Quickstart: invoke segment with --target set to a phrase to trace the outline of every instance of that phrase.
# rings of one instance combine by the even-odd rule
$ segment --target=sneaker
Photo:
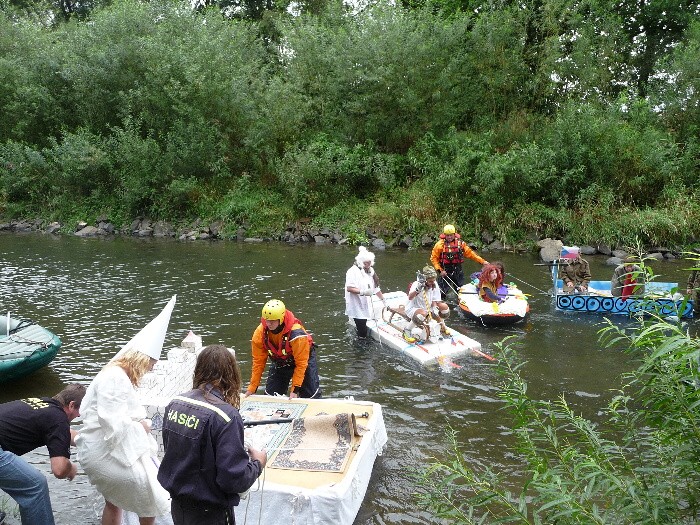
[[[410,343],[414,343],[416,342],[416,338],[412,337],[409,332],[405,331],[403,333],[403,338],[406,342]]]

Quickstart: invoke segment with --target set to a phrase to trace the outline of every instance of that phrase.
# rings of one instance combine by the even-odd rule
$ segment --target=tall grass
[[[419,489],[418,500],[437,517],[455,524],[511,523],[534,524],[677,524],[696,523],[700,516],[700,474],[697,468],[700,457],[700,340],[689,336],[683,327],[656,319],[633,330],[621,329],[611,324],[600,333],[605,346],[623,346],[640,359],[639,368],[620,379],[619,394],[601,410],[603,423],[594,423],[574,413],[564,397],[554,400],[535,400],[528,395],[526,379],[521,375],[522,365],[512,344],[502,344],[498,369],[502,377],[500,395],[513,418],[512,429],[517,438],[517,448],[511,452],[522,461],[525,480],[514,489],[499,473],[466,460],[471,450],[456,441],[454,430],[447,433],[453,452],[450,461],[433,461],[417,479]]]

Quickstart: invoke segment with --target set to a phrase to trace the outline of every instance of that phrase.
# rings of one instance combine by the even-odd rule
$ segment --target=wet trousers
[[[267,395],[275,395],[286,396],[294,371],[294,361],[290,359],[288,364],[285,363],[281,364],[273,361],[268,373],[265,390]],[[315,344],[310,351],[308,363],[299,394],[299,398],[321,398],[321,392],[315,348]]]
[[[465,279],[462,266],[461,264],[447,264],[443,266],[447,274],[446,278],[438,277],[437,281],[442,294],[442,298],[445,299],[450,291],[454,289],[458,291],[460,287],[464,285]]]
[[[202,502],[200,503],[190,499],[174,498],[171,501],[171,512],[174,525],[235,525],[235,515],[230,509],[208,505]]]

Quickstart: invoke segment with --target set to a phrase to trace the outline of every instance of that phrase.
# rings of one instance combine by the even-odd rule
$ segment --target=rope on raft
[[[39,345],[43,348],[47,348],[49,346],[49,342],[41,341],[35,341],[18,336],[16,334],[0,341],[0,343],[7,343]]]

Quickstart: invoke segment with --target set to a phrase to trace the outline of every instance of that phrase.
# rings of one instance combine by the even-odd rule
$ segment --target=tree
[[[655,106],[663,108],[662,116],[669,128],[675,130],[680,140],[690,148],[698,146],[700,141],[700,22],[695,21],[687,30],[684,41],[675,48],[671,54],[663,63],[660,69],[664,74],[653,83],[653,92],[651,98]],[[694,170],[690,168],[688,172],[692,174]]]
[[[620,0],[612,7],[618,15],[623,28],[628,38],[629,61],[636,71],[636,84],[638,96],[643,98],[647,96],[649,83],[656,72],[659,60],[669,54],[674,47],[683,41],[686,30],[690,23],[700,15],[700,3],[696,0]]]

